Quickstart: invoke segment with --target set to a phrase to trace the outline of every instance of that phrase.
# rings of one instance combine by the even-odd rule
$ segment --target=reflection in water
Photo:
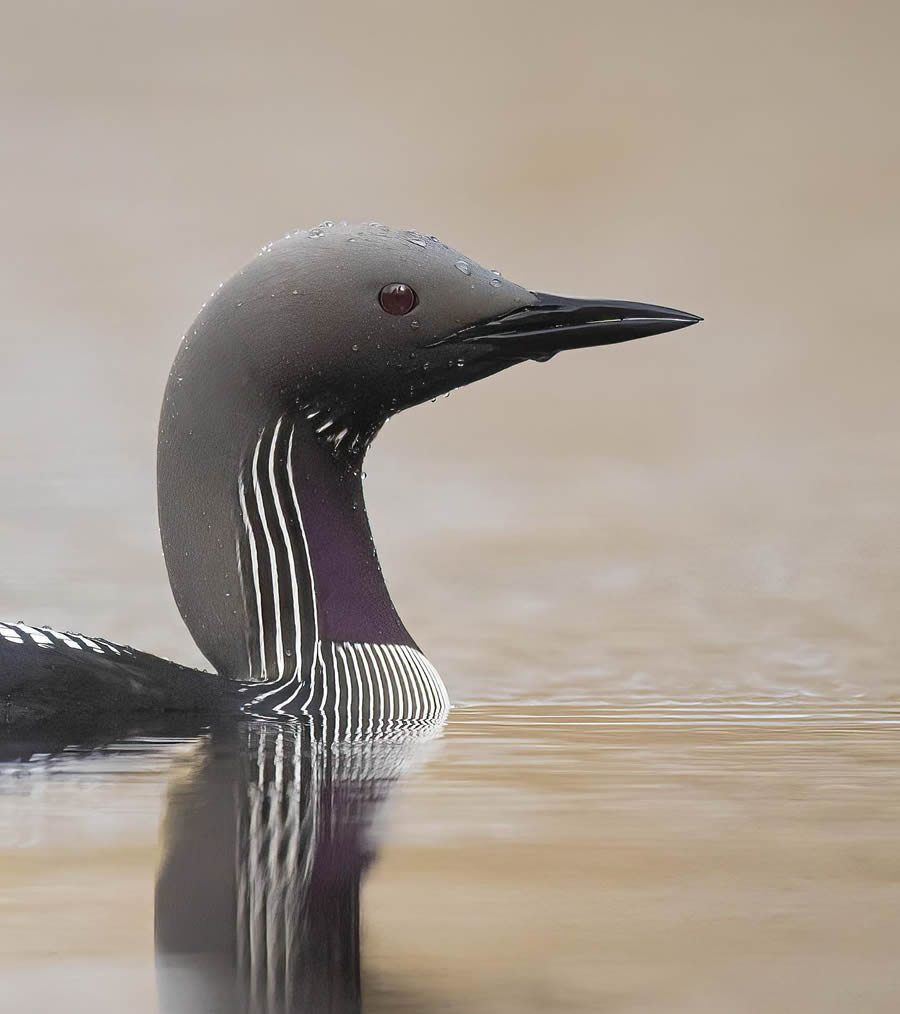
[[[623,1014],[637,1010],[684,1014],[757,1014],[762,1011],[893,1014],[899,1009],[896,942],[900,936],[900,757],[896,700],[837,701],[811,697],[636,700],[621,695],[611,702],[527,702],[454,709],[438,755],[404,777],[400,793],[389,785],[420,747],[335,745],[320,759],[316,837],[299,840],[315,846],[301,921],[294,924],[311,967],[295,967],[295,984],[319,990],[308,1011],[358,1007],[358,996],[330,977],[346,972],[321,963],[322,946],[339,938],[355,946],[352,924],[335,908],[363,878],[363,1009],[384,1014]],[[29,1014],[159,1014],[159,995],[170,1010],[231,1012],[250,1005],[249,980],[237,976],[238,828],[267,813],[247,728],[202,730],[140,732],[86,755],[79,749],[47,758],[48,744],[34,744],[29,763],[0,765],[0,1010]],[[168,809],[167,854],[160,879],[159,975],[154,958],[152,885],[160,872],[159,825]],[[265,930],[280,917],[277,897],[264,874],[254,902]],[[272,795],[277,741],[265,746],[264,784]],[[372,826],[384,825],[383,801],[390,789],[389,832],[378,838],[375,864]],[[343,777],[347,752],[367,763],[361,779]],[[263,875],[272,852],[261,840],[253,862]]]
[[[281,722],[254,719],[214,729],[188,780],[173,790],[166,819],[165,854],[156,889],[156,941],[160,1007],[163,1014],[284,1014],[295,1011],[348,1012],[361,1010],[360,959],[360,884],[374,857],[373,826],[394,781],[419,757],[424,744],[440,730],[435,725],[395,730],[392,735],[361,742],[327,739],[313,720]]]

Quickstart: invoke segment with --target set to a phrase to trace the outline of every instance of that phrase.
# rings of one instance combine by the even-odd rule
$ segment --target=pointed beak
[[[454,335],[453,341],[494,349],[500,358],[520,360],[530,359],[544,361],[561,351],[623,342],[679,329],[700,322],[702,318],[687,312],[665,307],[634,302],[582,300],[535,292],[536,303],[496,318],[482,322]]]

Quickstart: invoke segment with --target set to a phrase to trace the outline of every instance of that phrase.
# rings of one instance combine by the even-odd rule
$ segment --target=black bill
[[[605,300],[599,301],[576,299],[543,293],[534,293],[537,302],[529,306],[478,324],[457,333],[447,340],[493,347],[501,355],[524,359],[546,360],[561,351],[623,342],[679,329],[700,322],[702,317],[671,308],[634,302]]]

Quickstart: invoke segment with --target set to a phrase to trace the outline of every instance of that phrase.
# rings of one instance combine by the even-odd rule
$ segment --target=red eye
[[[403,283],[396,282],[385,285],[379,293],[379,302],[384,311],[393,315],[404,315],[410,312],[417,304],[418,300],[417,295],[411,287]]]

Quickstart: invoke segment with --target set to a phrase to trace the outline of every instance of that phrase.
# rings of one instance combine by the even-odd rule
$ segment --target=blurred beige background
[[[386,822],[389,842],[366,888],[364,958],[373,1010],[517,1012],[897,1010],[897,608],[900,598],[897,279],[900,257],[899,5],[886,2],[726,2],[343,4],[38,0],[6,7],[0,47],[2,226],[0,238],[0,616],[106,636],[198,664],[168,591],[155,523],[155,432],[161,391],[180,336],[209,292],[269,239],[324,219],[379,220],[432,233],[520,283],[544,290],[661,302],[705,315],[705,324],[670,336],[526,365],[393,420],[371,453],[367,491],[383,563],[400,612],[459,700],[439,756],[404,787]],[[52,774],[33,773],[1,796],[0,825],[14,841],[2,863],[4,986],[21,1011],[47,1011],[50,996],[86,1010],[155,1010],[150,925],[157,831],[168,767],[142,777]]]
[[[385,567],[402,616],[441,668],[458,700],[524,693],[727,694],[753,688],[894,696],[899,558],[895,504],[900,483],[897,314],[898,230],[898,5],[891,3],[559,3],[543,9],[512,3],[380,4],[89,2],[8,6],[0,48],[3,103],[0,422],[3,431],[0,614],[125,640],[188,661],[199,661],[170,599],[155,528],[154,443],[160,393],[179,338],[208,292],[273,236],[326,218],[375,219],[432,233],[519,282],[543,290],[664,302],[705,315],[704,325],[666,338],[570,354],[544,366],[525,366],[393,421],[369,459],[369,501]]]

